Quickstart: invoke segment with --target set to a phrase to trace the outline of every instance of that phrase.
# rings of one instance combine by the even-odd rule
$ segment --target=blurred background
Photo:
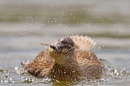
[[[130,66],[129,68],[130,62],[130,9],[129,11],[130,5],[130,1],[128,0],[63,0],[8,0],[0,0],[0,65],[1,69],[7,69],[14,72],[14,68],[15,66],[19,66],[20,64],[23,60],[27,60],[32,61],[38,53],[46,48],[39,43],[51,43],[61,37],[71,35],[81,35],[88,36],[94,39],[97,44],[95,48],[92,49],[93,53],[94,51],[98,57],[99,58],[105,59],[111,63],[114,67],[120,69],[125,69],[129,74],[130,72]],[[129,83],[130,79],[127,79],[127,81],[125,81],[127,77],[122,77],[121,81],[125,83]],[[115,79],[111,81],[111,83],[115,83]],[[13,79],[16,79],[20,76],[18,75]]]

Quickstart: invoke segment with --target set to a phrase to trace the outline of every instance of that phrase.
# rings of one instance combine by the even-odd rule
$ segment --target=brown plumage
[[[89,52],[90,49],[95,46],[96,43],[90,38],[86,37],[88,36],[82,37],[84,36],[79,36],[75,35],[77,36],[64,37],[60,39],[52,44],[51,44],[49,48],[39,53],[34,60],[34,61],[27,65],[26,64],[25,70],[26,70],[31,74],[36,77],[41,78],[45,77],[49,77],[53,79],[62,80],[80,80],[80,78],[85,76],[88,78],[99,78],[102,74],[103,65],[101,64],[95,54],[91,52]]]

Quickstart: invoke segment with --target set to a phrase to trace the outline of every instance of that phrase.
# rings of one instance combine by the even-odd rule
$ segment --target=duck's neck
[[[77,80],[79,77],[80,75],[81,77],[82,73],[81,69],[75,59],[71,58],[69,60],[68,58],[65,64],[60,64],[56,62],[55,63],[53,66],[52,70],[51,71],[51,77],[58,80]]]
[[[62,66],[67,66],[77,64],[77,62],[74,56],[72,54],[71,56],[69,55],[67,56],[63,56],[54,60],[56,60],[56,63],[55,64]]]
[[[52,55],[51,53],[52,58],[54,58],[56,63],[60,65],[65,65],[69,63],[70,61],[70,63],[75,61],[77,61],[73,59],[75,59],[74,54],[74,52],[70,51],[72,52],[70,52],[66,54],[56,54]]]

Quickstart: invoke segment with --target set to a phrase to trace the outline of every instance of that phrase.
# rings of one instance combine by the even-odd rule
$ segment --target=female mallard
[[[99,78],[102,73],[103,66],[97,58],[96,55],[91,52],[89,52],[90,49],[95,46],[96,43],[90,38],[86,37],[88,36],[82,37],[84,36],[76,36],[78,35],[74,36],[64,37],[60,39],[54,43],[50,45],[49,44],[49,49],[47,49],[38,54],[34,60],[34,61],[27,65],[26,64],[25,70],[26,70],[31,74],[36,77],[41,78],[46,77],[50,77],[50,78],[62,81],[63,80],[78,80],[82,77],[85,76],[89,78]]]

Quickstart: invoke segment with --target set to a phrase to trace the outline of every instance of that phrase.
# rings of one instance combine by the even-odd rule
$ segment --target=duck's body
[[[50,46],[50,48],[43,51],[44,52],[39,53],[37,57],[36,57],[32,63],[28,64],[25,68],[29,73],[36,77],[42,78],[43,77],[49,77],[53,79],[62,80],[79,80],[81,77],[86,76],[90,78],[95,78],[100,77],[101,73],[102,75],[102,70],[103,66],[98,60],[96,56],[92,53],[87,50],[89,50],[96,44],[91,39],[87,37],[77,36],[72,36],[70,37],[66,37],[61,39],[53,44],[52,45],[54,46]],[[61,48],[62,46],[62,50]],[[86,45],[83,45],[84,44]]]

